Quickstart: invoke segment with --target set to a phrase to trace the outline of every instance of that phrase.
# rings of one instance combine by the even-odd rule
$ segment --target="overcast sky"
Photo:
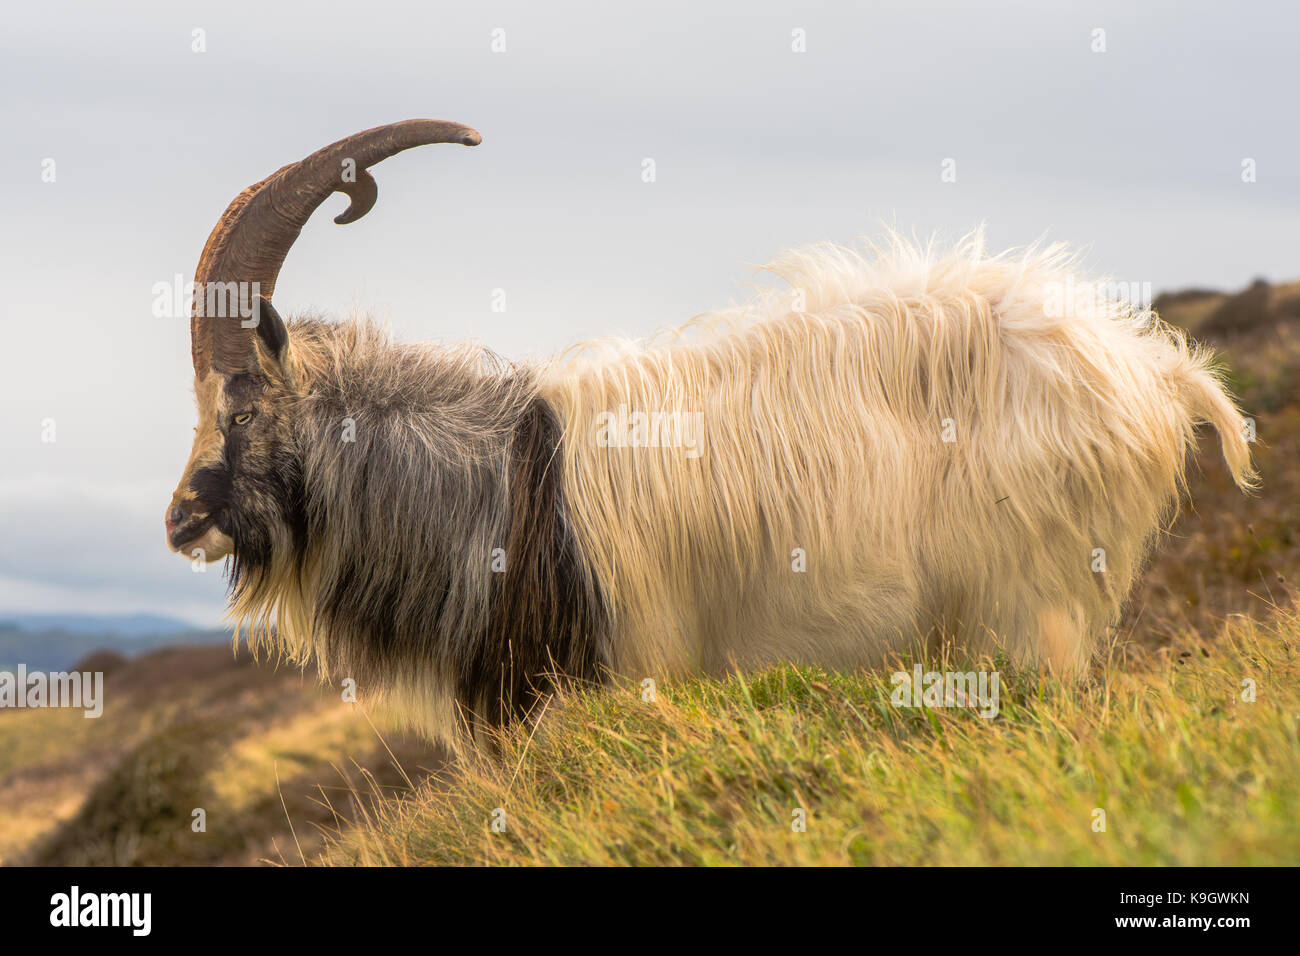
[[[890,222],[909,232],[957,235],[982,222],[999,249],[1047,236],[1083,246],[1096,270],[1163,289],[1300,278],[1300,124],[1295,121],[1297,11],[1279,4],[1197,3],[664,2],[634,4],[261,2],[9,4],[0,41],[0,191],[0,320],[0,618],[6,610],[159,611],[209,625],[220,621],[224,587],[218,567],[198,575],[163,546],[162,515],[187,454],[195,419],[186,317],[154,318],[152,286],[179,274],[189,281],[204,239],[227,203],[245,186],[343,135],[389,121],[426,116],[465,122],[483,132],[481,147],[427,146],[375,166],[381,198],[365,220],[342,228],[329,221],[347,202],[336,195],[303,231],[275,290],[278,310],[372,308],[406,340],[476,338],[512,357],[547,354],[585,336],[644,333],[744,297],[754,267],[786,247],[827,239],[850,243]],[[941,163],[955,160],[956,182],[941,182]],[[505,290],[506,312],[491,311],[494,289]],[[1254,160],[1257,182],[1241,181],[1245,159]],[[643,160],[655,161],[655,182],[642,181]]]

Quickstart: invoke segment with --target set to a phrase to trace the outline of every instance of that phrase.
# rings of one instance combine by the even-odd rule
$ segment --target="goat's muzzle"
[[[168,509],[165,517],[166,541],[173,550],[178,551],[203,536],[213,527],[215,518],[210,514],[193,514],[186,507],[186,501],[173,503]]]

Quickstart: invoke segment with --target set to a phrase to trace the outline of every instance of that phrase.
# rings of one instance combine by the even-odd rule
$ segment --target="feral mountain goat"
[[[794,289],[698,321],[664,342],[591,345],[548,363],[510,363],[477,346],[399,345],[368,321],[281,320],[269,302],[282,261],[312,212],[335,190],[352,198],[339,223],[362,217],[376,201],[368,166],[416,144],[481,142],[472,128],[415,119],[355,134],[279,171],[236,197],[210,236],[197,268],[192,344],[200,418],[192,453],[165,519],[171,548],[211,560],[230,556],[231,615],[249,637],[388,702],[406,722],[443,741],[526,714],[558,675],[582,680],[708,673],[784,660],[844,668],[875,664],[915,642],[949,637],[1069,675],[1080,674],[1114,622],[1154,535],[1175,506],[1197,423],[1213,423],[1237,483],[1253,480],[1243,420],[1217,380],[1208,356],[1146,311],[1098,299],[1092,309],[1049,308],[1052,296],[1081,281],[1058,249],[988,258],[977,236],[940,255],[895,238],[870,258],[830,245],[788,254],[769,267]],[[252,310],[221,314],[211,290],[251,289]]]

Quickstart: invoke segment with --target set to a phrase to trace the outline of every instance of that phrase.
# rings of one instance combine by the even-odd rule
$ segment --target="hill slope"
[[[973,710],[895,707],[889,675],[849,675],[781,666],[746,679],[686,682],[645,703],[637,686],[566,695],[534,734],[506,735],[501,759],[470,768],[448,789],[427,785],[407,799],[392,802],[331,846],[321,861],[330,864],[539,864],[1239,865],[1300,863],[1300,658],[1300,622],[1291,617],[1274,629],[1245,622],[1208,647],[1197,641],[1135,661],[1119,654],[1091,685],[1070,689],[1002,665],[1003,689],[999,716],[986,720]],[[1256,701],[1241,699],[1246,677],[1255,680]],[[793,829],[801,810],[806,830]],[[1104,832],[1093,827],[1104,810]]]
[[[357,705],[343,703],[340,694],[317,687],[315,673],[257,664],[226,646],[161,649],[128,661],[112,653],[98,653],[75,669],[105,671],[104,716],[86,720],[80,710],[0,710],[0,862],[46,864],[160,864],[298,862],[322,844],[322,830],[336,826],[334,808],[346,813],[352,804],[408,785],[397,760],[416,781],[442,764],[441,754],[423,744],[391,737],[392,755]],[[206,814],[206,832],[193,831],[193,810]]]

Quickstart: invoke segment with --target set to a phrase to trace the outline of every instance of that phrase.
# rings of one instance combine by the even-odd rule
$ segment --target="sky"
[[[1295,117],[1297,8],[1277,3],[870,2],[440,3],[62,3],[9,5],[0,39],[0,198],[0,611],[167,613],[206,627],[220,622],[225,592],[219,565],[200,573],[164,547],[162,516],[189,450],[195,418],[186,315],[154,315],[155,284],[190,280],[204,240],[225,206],[243,187],[349,133],[402,118],[431,117],[466,123],[484,135],[477,149],[441,144],[407,152],[374,167],[380,200],[366,219],[341,228],[330,221],[347,203],[333,196],[303,230],[275,289],[279,312],[372,310],[404,341],[476,339],[513,359],[547,355],[585,337],[644,334],[748,297],[758,266],[784,249],[826,239],[849,244],[893,226],[908,234],[956,237],[982,223],[995,250],[1048,238],[1075,244],[1095,271],[1162,290],[1300,279],[1300,126]]]

